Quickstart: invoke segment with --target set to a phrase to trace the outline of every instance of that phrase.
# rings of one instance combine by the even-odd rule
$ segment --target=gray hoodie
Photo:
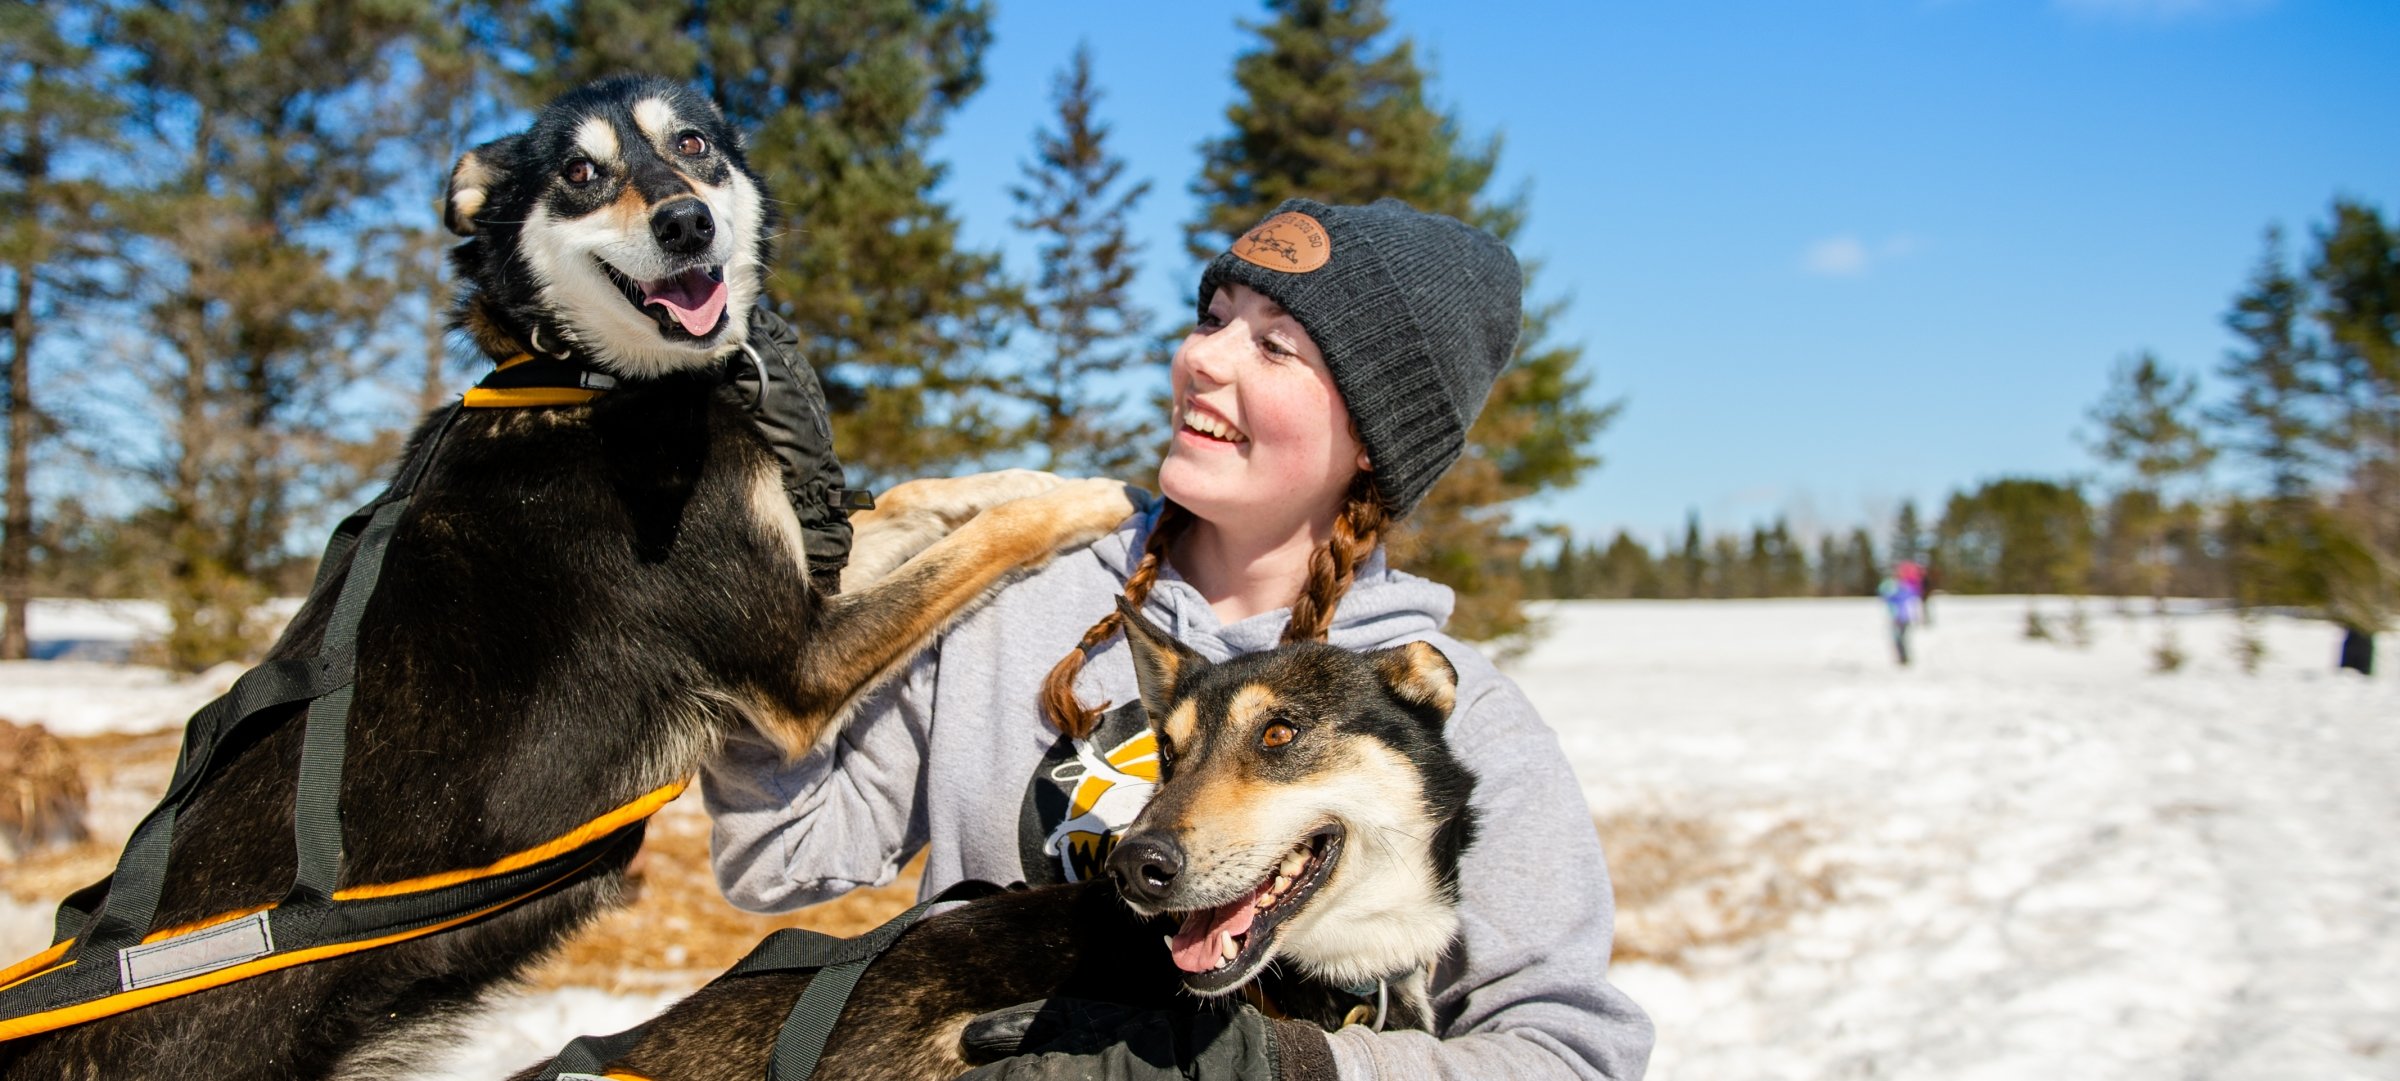
[[[1031,781],[1060,741],[1036,707],[1039,682],[1119,596],[1151,519],[1139,515],[1113,533],[1013,585],[957,625],[825,746],[789,765],[762,740],[737,739],[702,774],[718,881],[733,903],[756,912],[784,911],[889,880],[922,848],[926,853],[922,895],[970,877],[998,882],[1058,878],[1051,867],[1028,868],[1020,840]],[[1329,637],[1334,645],[1362,650],[1424,639],[1443,651],[1459,672],[1458,704],[1446,730],[1453,750],[1479,779],[1474,798],[1482,828],[1461,862],[1462,938],[1433,974],[1432,989],[1439,1035],[1347,1028],[1329,1037],[1345,1079],[1639,1078],[1654,1040],[1649,1018],[1607,980],[1614,908],[1608,875],[1585,799],[1552,734],[1516,686],[1473,649],[1438,632],[1453,606],[1448,588],[1386,567],[1378,551],[1340,602]],[[1223,625],[1203,598],[1170,571],[1162,573],[1144,609],[1151,620],[1211,660],[1274,647],[1289,613],[1282,610]],[[1138,694],[1122,637],[1093,655],[1076,684],[1084,702],[1134,703]]]

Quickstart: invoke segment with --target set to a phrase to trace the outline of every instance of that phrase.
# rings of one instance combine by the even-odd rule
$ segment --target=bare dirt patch
[[[1802,912],[1823,906],[1837,897],[1839,870],[1818,856],[1818,838],[1807,824],[1788,818],[1745,830],[1719,820],[1634,810],[1599,817],[1594,820],[1606,848],[1617,901],[1614,960],[1679,965],[1693,950],[1742,942],[1778,930]]]

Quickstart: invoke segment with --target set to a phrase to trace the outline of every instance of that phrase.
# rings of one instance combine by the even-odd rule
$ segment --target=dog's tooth
[[[1305,866],[1307,861],[1307,856],[1305,852],[1296,850],[1285,857],[1281,865],[1281,873],[1286,876],[1296,877]]]
[[[1272,891],[1258,895],[1254,902],[1254,907],[1261,910],[1267,909],[1273,904],[1276,894],[1281,891]]]
[[[1294,880],[1290,875],[1278,874],[1274,880],[1274,884],[1272,888],[1273,893],[1279,895],[1287,891]]]
[[[1239,950],[1232,934],[1228,933],[1221,933],[1221,953],[1224,960],[1230,962],[1238,956]]]

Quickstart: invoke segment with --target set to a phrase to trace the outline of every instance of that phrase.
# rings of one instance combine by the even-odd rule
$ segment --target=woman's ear
[[[1170,712],[1179,682],[1207,664],[1205,659],[1146,620],[1132,603],[1120,596],[1117,603],[1124,626],[1144,707],[1154,727]]]

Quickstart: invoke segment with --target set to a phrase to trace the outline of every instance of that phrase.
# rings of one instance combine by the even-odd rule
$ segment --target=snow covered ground
[[[1515,674],[1560,733],[1595,809],[1699,817],[1753,833],[1796,822],[1814,846],[1803,860],[1832,884],[1831,897],[1769,934],[1689,952],[1677,965],[1620,964],[1615,977],[1658,1021],[1657,1078],[2400,1078],[2400,680],[2332,673],[2336,636],[2324,625],[2276,618],[2263,627],[2268,652],[2258,676],[2241,675],[2231,655],[2232,617],[2191,611],[2169,619],[2189,660],[2180,673],[2151,675],[2148,656],[2162,621],[2122,618],[2088,603],[2089,648],[2024,640],[2024,599],[1939,597],[1912,670],[1891,663],[1875,604],[1831,601],[1567,604],[1553,610],[1549,637],[1515,665]],[[2059,629],[2065,601],[2039,601]]]
[[[1810,887],[1777,892],[1778,918],[1618,966],[1616,977],[1660,1026],[1651,1077],[1668,1079],[1901,1078],[2400,1078],[2400,678],[2400,648],[2386,637],[2385,675],[2369,680],[2330,671],[2336,635],[2323,624],[2271,617],[2259,627],[2268,651],[2256,676],[2236,668],[2232,616],[2186,608],[2169,619],[2120,617],[2108,602],[2086,602],[2090,645],[2068,643],[2064,599],[1938,598],[1914,668],[1894,666],[1874,601],[1611,602],[1549,605],[1549,635],[1509,667],[1558,732],[1603,821],[1697,823],[1727,847]],[[80,732],[171,727],[223,683],[100,665],[0,665],[0,715]],[[665,1000],[572,989],[510,1000],[494,1011],[435,1076],[494,1078],[582,1034],[629,1026]],[[1741,893],[1706,884],[1628,907],[1626,942],[1651,942],[1660,923],[1731,927],[1722,913],[1658,911],[1736,903]],[[1620,879],[1676,879],[1675,845],[1623,845],[1614,856]],[[47,941],[40,912],[0,910],[0,955],[29,953]],[[2188,658],[2181,672],[2152,674],[2149,652],[2169,624]],[[2026,605],[2038,603],[2061,642],[2026,641],[2022,634]]]

